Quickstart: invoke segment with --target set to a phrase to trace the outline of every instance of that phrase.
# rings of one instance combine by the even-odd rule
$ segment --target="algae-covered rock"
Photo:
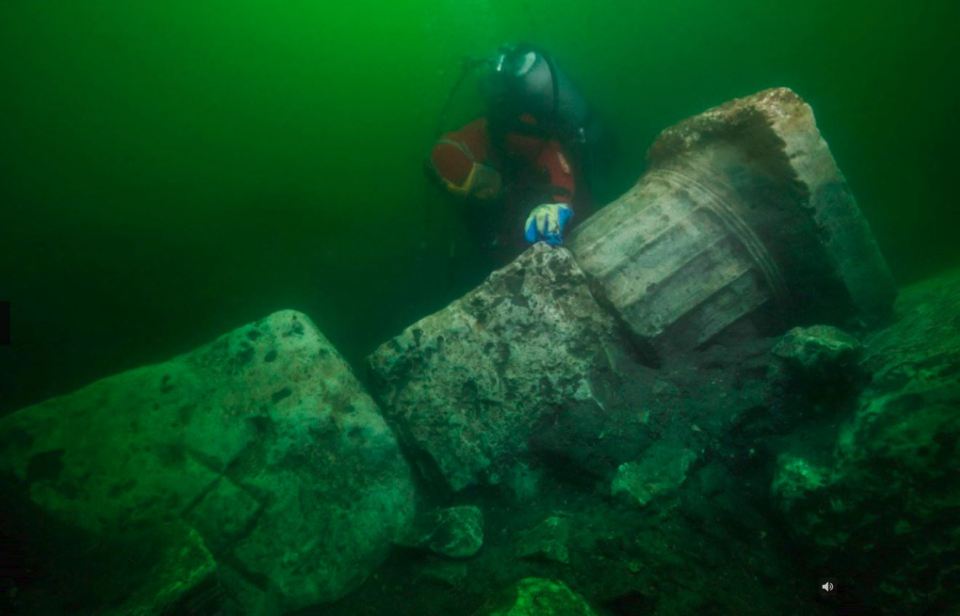
[[[562,582],[547,579],[530,577],[522,580],[510,591],[510,598],[503,602],[502,606],[480,612],[479,616],[593,616],[597,614],[584,599]]]
[[[779,339],[772,349],[773,360],[768,371],[768,378],[778,386],[778,395],[774,402],[779,420],[783,426],[803,427],[804,423],[823,415],[842,415],[856,405],[857,397],[869,378],[859,362],[863,353],[863,346],[857,338],[835,327],[823,325],[792,328]]]
[[[778,459],[777,473],[773,480],[772,491],[782,507],[787,510],[793,510],[796,503],[804,500],[814,493],[826,487],[831,478],[830,470],[819,467],[804,458],[789,454],[785,454]]]
[[[812,461],[818,455],[813,442],[780,459],[773,485],[775,497],[793,533],[809,545],[808,559],[818,567],[832,571],[839,584],[858,588],[863,602],[885,614],[941,613],[944,608],[960,604],[960,537],[956,516],[960,506],[960,381],[960,319],[960,273],[956,272],[904,290],[897,306],[898,322],[866,339],[864,363],[875,376],[851,418],[841,427],[834,443],[824,443],[834,451],[831,459]]]
[[[388,417],[413,448],[426,475],[440,477],[455,491],[473,485],[506,483],[525,467],[531,438],[543,433],[545,426],[565,416],[602,417],[608,414],[604,407],[619,396],[622,384],[613,364],[629,352],[618,337],[616,323],[595,301],[582,274],[567,250],[540,244],[535,245],[510,265],[492,274],[484,284],[439,312],[422,320],[379,348],[370,358]]]
[[[468,558],[476,554],[483,545],[483,511],[477,507],[467,505],[435,510],[423,515],[417,522],[410,538],[403,540],[402,544],[427,549],[437,554],[453,558]]]
[[[837,328],[830,326],[818,325],[814,326],[793,328],[782,337],[773,349],[773,354],[784,362],[790,369],[812,376],[824,376],[845,370],[856,369],[856,364],[862,350],[862,345],[856,338]]]
[[[894,391],[913,384],[931,383],[949,383],[955,375],[956,366],[960,364],[960,319],[960,270],[952,271],[912,286],[905,291],[906,295],[897,304],[897,322],[891,327],[879,331],[866,340],[864,365],[873,376],[873,389],[877,391]]]
[[[626,463],[620,466],[611,484],[611,491],[614,496],[620,495],[641,506],[646,506],[653,498],[675,492],[686,479],[690,468],[697,458],[696,452],[668,443],[658,443],[646,451],[640,461]]]
[[[571,530],[571,520],[565,516],[551,515],[535,526],[520,535],[517,542],[517,555],[524,558],[542,559],[566,564],[570,563],[569,545]]]
[[[170,522],[194,528],[214,557],[228,598],[240,595],[269,597],[262,609],[294,609],[338,598],[355,586],[381,561],[393,540],[407,530],[413,514],[413,489],[409,470],[387,425],[337,352],[305,315],[286,310],[234,331],[201,348],[171,360],[106,378],[74,393],[30,407],[0,419],[0,474],[19,494],[20,521],[30,542],[38,545],[52,524],[58,526],[62,545],[73,540],[94,543],[126,527],[157,528]],[[183,564],[168,554],[135,564],[147,570],[167,562],[171,573],[154,572],[155,580],[171,579]],[[123,587],[116,592],[131,597],[144,593],[147,586]],[[96,561],[74,564],[96,570]]]

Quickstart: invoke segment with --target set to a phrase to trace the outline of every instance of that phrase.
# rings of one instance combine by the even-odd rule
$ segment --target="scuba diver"
[[[599,125],[583,98],[546,52],[528,45],[504,46],[494,58],[467,61],[441,115],[441,123],[455,94],[467,76],[480,68],[487,111],[485,115],[456,130],[442,134],[433,146],[427,165],[428,173],[435,178],[451,193],[466,199],[472,230],[484,233],[502,261],[516,256],[526,245],[542,241],[555,246],[560,245],[576,210],[578,219],[586,219],[592,204],[587,179],[600,135]]]

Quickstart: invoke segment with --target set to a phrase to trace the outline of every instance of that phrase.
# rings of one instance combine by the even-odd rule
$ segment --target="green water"
[[[755,1],[570,1],[348,2],[37,2],[3,0],[0,11],[0,298],[12,301],[14,345],[0,349],[0,409],[11,410],[144,362],[161,360],[280,308],[300,308],[355,362],[407,324],[448,302],[478,281],[486,267],[454,203],[427,182],[420,167],[462,56],[488,53],[504,41],[527,40],[549,48],[617,135],[622,147],[607,196],[627,188],[643,170],[644,150],[660,129],[707,107],[774,85],[789,85],[809,101],[899,280],[915,280],[960,260],[955,187],[960,5],[956,1],[916,2],[819,0],[787,4]],[[467,119],[471,101],[462,100],[454,116]]]

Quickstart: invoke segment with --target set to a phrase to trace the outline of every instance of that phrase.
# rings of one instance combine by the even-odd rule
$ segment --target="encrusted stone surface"
[[[566,564],[570,564],[570,556],[568,543],[570,539],[571,523],[569,518],[559,515],[552,515],[519,536],[517,543],[517,555],[523,558],[543,559]]]
[[[838,416],[852,410],[869,376],[860,363],[864,348],[857,338],[833,326],[816,325],[794,328],[782,336],[772,348],[772,360],[767,377],[779,388],[774,401],[774,412],[785,429],[789,425],[801,426],[805,422],[823,414]]]
[[[437,554],[451,558],[468,558],[476,554],[483,547],[484,531],[484,519],[482,510],[476,506],[462,505],[432,511],[425,514],[416,523],[410,538],[401,541],[402,544],[427,549]]]
[[[175,522],[196,529],[217,562],[228,595],[240,595],[245,588],[272,601],[277,610],[293,609],[335,599],[357,585],[381,561],[393,539],[406,531],[413,515],[413,489],[410,473],[392,433],[339,354],[304,315],[287,310],[234,331],[201,348],[171,360],[106,378],[74,393],[39,404],[0,419],[0,475],[17,491],[25,530],[43,534],[45,525],[57,524],[65,541],[104,537],[131,526],[152,528]],[[121,588],[117,592],[135,594],[139,588]],[[152,567],[157,563],[136,561],[138,567]],[[30,516],[43,521],[31,528]]]
[[[568,251],[538,243],[508,266],[492,274],[484,284],[441,311],[418,322],[381,347],[369,358],[388,417],[418,454],[422,468],[429,477],[438,472],[451,488],[458,491],[470,485],[503,483],[523,469],[531,438],[566,413],[600,416],[622,395],[622,381],[614,365],[630,352],[619,338],[616,323],[595,301],[582,274]]]
[[[833,442],[800,441],[780,458],[773,485],[774,496],[795,535],[806,542],[813,565],[837,571],[844,586],[857,589],[857,599],[882,614],[943,613],[959,604],[960,542],[956,513],[960,507],[960,380],[960,272],[955,272],[904,290],[897,306],[898,322],[866,339],[864,364],[874,376],[850,419],[842,426]]]
[[[482,616],[596,616],[596,613],[583,598],[561,581],[530,577],[519,581],[509,593],[504,605],[482,612]]]
[[[789,368],[810,376],[822,375],[849,369],[856,364],[862,350],[862,345],[856,338],[834,327],[827,326],[795,327],[782,337],[773,349],[773,354],[784,361]]]
[[[782,87],[732,101],[666,129],[650,149],[650,168],[634,188],[575,229],[568,244],[584,271],[595,279],[635,333],[649,340],[665,354],[703,346],[732,326],[768,332],[791,325],[800,317],[818,322],[881,321],[889,312],[895,292],[891,276],[849,189],[817,127],[810,107],[791,91]]]
[[[679,446],[675,443],[664,442],[656,444],[648,449],[641,460],[626,463],[621,465],[611,484],[611,493],[615,496],[619,495],[640,506],[646,506],[653,498],[675,492],[686,479],[690,468],[697,458],[696,452]]]

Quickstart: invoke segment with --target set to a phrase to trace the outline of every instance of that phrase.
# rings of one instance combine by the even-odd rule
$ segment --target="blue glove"
[[[562,244],[562,236],[564,227],[573,215],[573,210],[566,204],[562,203],[541,204],[532,210],[525,223],[525,239],[532,244],[543,240],[554,247]]]

